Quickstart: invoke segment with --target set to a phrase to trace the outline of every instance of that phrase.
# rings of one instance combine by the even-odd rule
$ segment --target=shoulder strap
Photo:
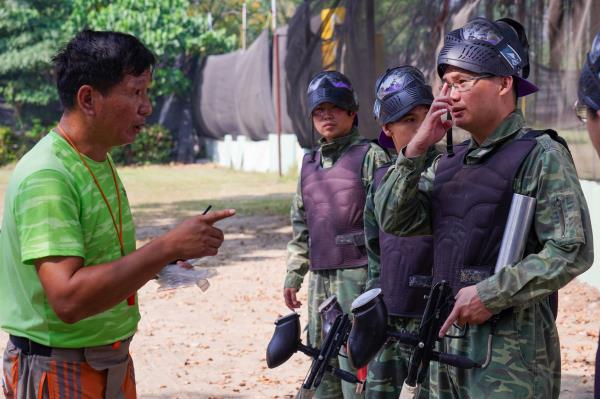
[[[571,152],[565,139],[558,134],[555,130],[551,129],[546,129],[544,130],[531,130],[525,134],[522,138],[529,139],[534,139],[544,134],[549,135],[552,139],[560,144],[567,149],[570,155]]]

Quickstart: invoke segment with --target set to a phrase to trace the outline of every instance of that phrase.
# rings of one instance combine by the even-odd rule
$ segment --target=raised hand
[[[408,157],[415,157],[424,154],[430,146],[438,142],[444,136],[446,132],[452,125],[452,121],[441,119],[450,109],[452,105],[452,100],[450,96],[450,86],[445,82],[440,92],[433,102],[425,118],[417,132],[406,147],[405,154]]]

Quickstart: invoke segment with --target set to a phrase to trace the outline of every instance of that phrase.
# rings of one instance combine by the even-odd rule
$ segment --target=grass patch
[[[212,210],[232,208],[236,209],[236,215],[242,216],[277,215],[288,216],[292,197],[291,193],[287,194],[273,194],[254,196],[238,196],[227,198],[216,198],[194,201],[178,201],[170,203],[148,203],[142,204],[132,207],[132,210],[136,225],[143,225],[152,224],[154,221],[163,219],[176,220],[182,220],[188,217],[201,214],[208,205],[212,205]]]
[[[235,208],[238,214],[243,216],[256,215],[288,215],[293,193],[296,188],[296,176],[279,177],[276,173],[254,173],[242,172],[209,164],[194,165],[153,165],[138,167],[119,167],[119,174],[127,191],[127,195],[136,222],[148,223],[154,219],[173,218],[179,220],[189,216],[199,214],[210,204],[216,209]],[[9,177],[15,167],[11,166],[0,167],[0,212],[2,208],[4,194]]]
[[[140,167],[129,167],[119,168],[119,173],[127,190],[129,200],[134,208],[146,204],[175,203],[185,204],[185,202],[204,202],[208,200],[212,201],[213,207],[217,208],[217,200],[226,203],[235,197],[262,197],[274,194],[287,194],[291,196],[296,187],[296,177],[281,177],[273,173],[252,173],[236,171],[226,168],[218,167],[212,164],[205,165],[155,165]],[[248,199],[241,202],[241,208],[246,207],[245,203],[252,200]]]
[[[187,217],[200,214],[210,204],[213,210],[229,208],[235,208],[238,215],[244,216],[257,215],[288,215],[292,196],[296,186],[295,177],[281,177],[272,173],[254,173],[242,172],[216,166],[212,164],[204,165],[155,165],[140,167],[125,167],[118,170],[127,190],[136,224],[144,224],[164,218],[180,220]]]

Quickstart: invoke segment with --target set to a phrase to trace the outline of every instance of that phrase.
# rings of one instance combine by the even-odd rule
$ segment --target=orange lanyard
[[[119,221],[118,225],[112,208],[98,180],[85,159],[65,130],[58,125],[57,128],[61,134],[63,136],[76,152],[91,176],[103,199],[107,207],[112,220],[113,224],[119,243],[121,256],[125,255],[123,236],[122,213],[122,204],[120,192],[114,168],[109,158],[107,159],[112,175],[118,202]],[[127,299],[128,305],[133,305],[135,302],[135,295],[133,294]]]

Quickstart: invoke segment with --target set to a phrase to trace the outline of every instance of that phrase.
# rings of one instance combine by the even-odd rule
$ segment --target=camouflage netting
[[[337,69],[349,77],[358,93],[360,103],[359,118],[362,135],[374,138],[378,130],[371,115],[375,77],[389,67],[405,64],[417,65],[425,74],[436,91],[440,81],[435,72],[436,56],[446,33],[478,15],[494,19],[508,16],[517,19],[525,26],[530,44],[531,73],[529,79],[540,87],[540,91],[521,104],[531,125],[559,129],[574,129],[578,122],[571,108],[576,97],[578,73],[595,33],[600,30],[600,2],[591,0],[482,0],[478,1],[456,0],[393,0],[379,1],[357,0],[306,0],[298,8],[287,28],[280,29],[280,48],[282,119],[282,132],[295,133],[303,147],[310,147],[314,142],[305,102],[306,87],[310,78],[322,69]],[[240,58],[249,56],[252,48],[245,52],[209,57],[202,72],[199,107],[194,106],[195,120],[201,120],[203,135],[218,138],[227,133],[244,135],[257,140],[275,131],[273,54],[271,37],[269,50],[256,55],[251,66]],[[241,94],[245,100],[233,99]],[[265,79],[265,70],[272,76]]]

